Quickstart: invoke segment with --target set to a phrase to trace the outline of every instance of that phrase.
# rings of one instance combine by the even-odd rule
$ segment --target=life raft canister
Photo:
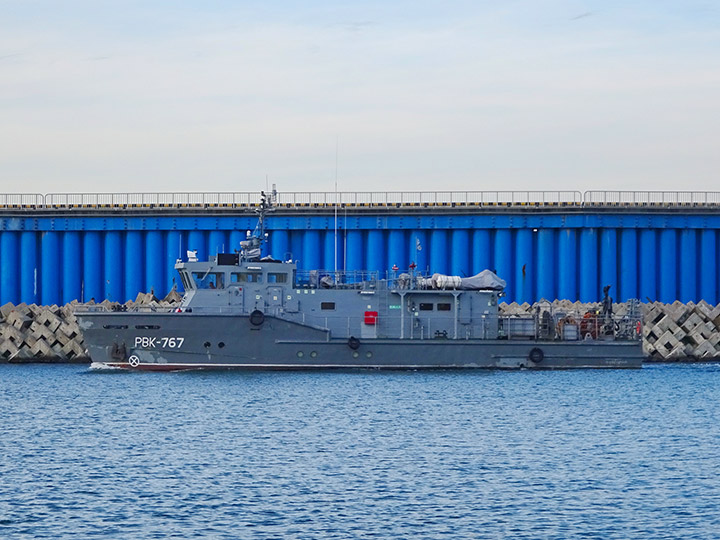
[[[529,351],[527,359],[537,364],[543,361],[544,357],[544,352],[539,347],[534,347]]]
[[[263,324],[264,320],[264,314],[262,311],[256,309],[256,310],[252,311],[249,317],[250,323],[254,326],[259,326]]]
[[[589,334],[592,339],[597,339],[598,335],[599,335],[600,325],[597,315],[589,312],[587,312],[580,321],[580,328],[581,338],[585,338]]]

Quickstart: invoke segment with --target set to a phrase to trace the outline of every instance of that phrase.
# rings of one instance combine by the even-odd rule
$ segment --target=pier
[[[488,267],[508,281],[506,302],[532,303],[542,298],[588,302],[599,299],[603,285],[612,285],[611,294],[618,302],[637,297],[644,302],[718,302],[718,232],[720,228],[720,192],[661,192],[551,191],[524,192],[498,191],[457,192],[426,192],[276,193],[274,213],[267,219],[268,255],[282,260],[294,259],[302,270],[316,268],[389,272],[414,264],[423,272],[470,276]],[[40,194],[0,194],[0,305],[8,302],[44,305],[107,300],[122,303],[150,290],[161,299],[175,287],[182,291],[172,266],[190,250],[197,250],[199,258],[234,250],[255,226],[259,192],[228,193]]]

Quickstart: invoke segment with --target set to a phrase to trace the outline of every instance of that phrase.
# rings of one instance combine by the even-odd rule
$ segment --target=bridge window
[[[258,272],[243,272],[241,273],[231,273],[231,279],[233,283],[262,283],[262,273]]]
[[[217,273],[193,272],[192,276],[198,289],[222,289],[224,285],[223,273]]]
[[[286,283],[287,281],[287,274],[283,273],[274,273],[271,272],[267,274],[268,279],[268,283]]]
[[[185,290],[193,289],[194,288],[194,284],[189,278],[188,274],[184,271],[180,271],[180,275],[182,284]]]
[[[433,304],[431,303],[420,303],[419,306],[419,310],[422,311],[432,311],[433,309]]]
[[[437,306],[437,310],[440,311],[451,311],[451,304],[449,303],[438,303]]]
[[[321,310],[335,310],[336,308],[335,302],[322,302],[321,305]]]

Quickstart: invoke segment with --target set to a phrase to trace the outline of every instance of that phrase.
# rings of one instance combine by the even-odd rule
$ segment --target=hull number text
[[[176,349],[182,347],[185,337],[139,337],[135,337],[135,347],[146,348],[174,348]]]

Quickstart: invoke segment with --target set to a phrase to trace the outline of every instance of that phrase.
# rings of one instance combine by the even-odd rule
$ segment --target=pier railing
[[[439,192],[420,191],[416,192],[279,192],[273,195],[274,205],[287,208],[330,207],[338,206],[361,207],[445,206],[540,205],[579,205],[582,201],[582,193],[573,191],[453,191]],[[34,204],[51,208],[136,207],[167,208],[189,207],[238,208],[260,206],[260,196],[259,192],[198,192],[166,193],[52,193],[41,196]],[[8,200],[8,204],[19,204],[16,196],[12,201]]]
[[[282,209],[302,210],[315,209],[407,209],[427,207],[445,208],[566,207],[650,207],[655,208],[720,207],[720,192],[675,191],[547,191],[389,191],[385,192],[278,192],[272,195],[273,204]],[[260,192],[146,192],[142,193],[18,193],[0,194],[0,209],[76,210],[89,209],[150,209],[167,210],[218,209],[253,209],[260,206]]]
[[[0,208],[40,208],[44,206],[44,202],[45,196],[41,194],[16,193],[4,194],[0,193]]]
[[[671,191],[585,191],[583,198],[583,206],[649,206],[672,207],[703,206],[720,206],[720,192]]]

